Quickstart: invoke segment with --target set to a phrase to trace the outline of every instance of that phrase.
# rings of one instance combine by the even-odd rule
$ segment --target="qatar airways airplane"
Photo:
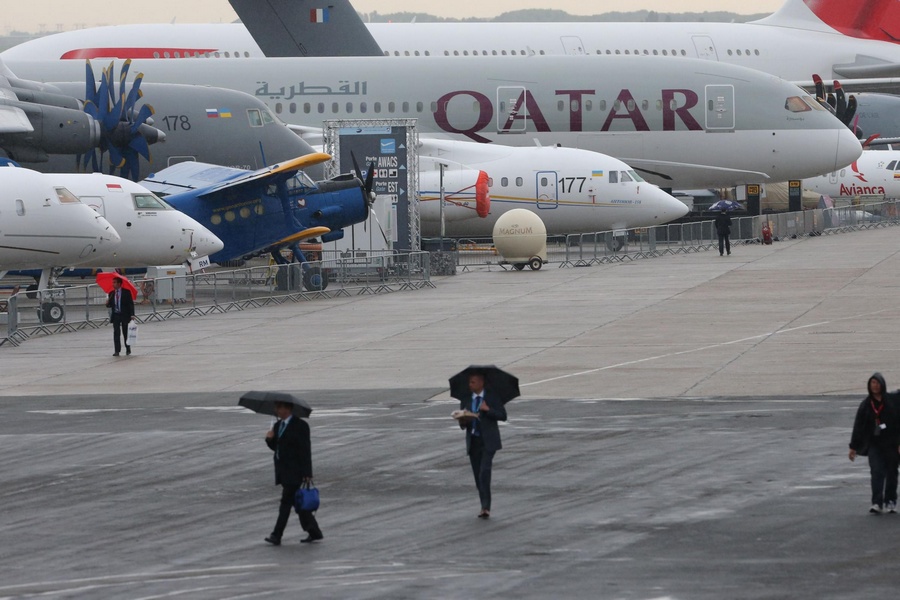
[[[778,78],[744,67],[686,58],[676,64],[661,56],[535,56],[526,61],[499,57],[424,57],[395,60],[378,57],[264,58],[233,60],[135,60],[131,72],[143,72],[146,81],[211,85],[243,91],[262,99],[283,120],[297,129],[320,135],[323,121],[331,119],[417,118],[419,135],[521,146],[538,144],[580,148],[614,156],[639,171],[644,179],[666,188],[702,188],[803,179],[843,167],[857,158],[862,150],[857,138],[833,115],[801,89]],[[20,76],[48,82],[78,81],[86,71],[81,60],[9,60],[2,58]]]
[[[245,24],[187,24],[126,25],[65,32],[30,41],[3,52],[3,60],[77,60],[101,58],[168,58],[209,57],[233,64],[238,60],[258,57],[377,55],[408,57],[456,56],[461,57],[560,55],[649,56],[672,58],[697,58],[753,68],[811,88],[813,73],[827,80],[839,79],[852,91],[892,91],[900,88],[900,53],[900,9],[896,2],[857,0],[786,0],[779,11],[761,20],[748,23],[658,23],[597,22],[503,23],[492,22],[363,24],[347,0],[329,0],[327,9],[312,0],[229,0]]]

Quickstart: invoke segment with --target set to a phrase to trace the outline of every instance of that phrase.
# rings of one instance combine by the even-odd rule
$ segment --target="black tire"
[[[279,265],[275,276],[276,288],[279,291],[295,291],[299,289],[301,280],[299,264],[290,264],[288,265]]]
[[[303,284],[305,289],[309,291],[323,291],[327,288],[328,282],[327,276],[320,267],[309,267],[303,271]]]
[[[540,270],[543,266],[543,262],[541,258],[537,257],[533,257],[529,263],[531,270],[536,271]]]
[[[40,314],[40,319],[42,323],[58,323],[64,318],[64,309],[59,303],[53,302],[48,302],[41,305]]]
[[[621,250],[625,245],[625,236],[614,236],[607,239],[607,246],[610,251],[617,252]]]

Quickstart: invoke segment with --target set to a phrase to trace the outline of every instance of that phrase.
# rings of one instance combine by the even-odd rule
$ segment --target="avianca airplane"
[[[872,150],[863,152],[862,156],[847,167],[818,177],[806,179],[803,188],[832,197],[874,196],[892,199],[900,198],[900,151],[895,150],[885,151],[876,151]]]
[[[65,32],[30,41],[3,52],[3,60],[79,60],[101,58],[215,58],[233,65],[238,60],[265,56],[325,56],[382,53],[391,56],[452,56],[469,57],[577,54],[704,59],[753,68],[805,86],[811,85],[814,72],[827,80],[838,79],[856,89],[888,91],[900,87],[892,78],[900,77],[900,7],[891,0],[787,0],[779,11],[761,20],[748,23],[632,23],[614,22],[488,23],[388,23],[363,25],[347,0],[332,0],[326,9],[307,0],[271,0],[265,4],[251,0],[230,0],[247,27],[242,24],[197,25],[193,24],[127,25]],[[273,16],[286,26],[272,32]],[[247,30],[248,26],[263,48]]]
[[[728,187],[743,184],[806,178],[843,167],[857,158],[862,148],[853,134],[835,117],[801,89],[775,77],[739,66],[683,58],[675,69],[670,59],[659,56],[536,56],[526,61],[497,57],[426,57],[392,60],[381,57],[278,58],[234,60],[135,60],[131,72],[143,72],[147,81],[212,85],[247,92],[265,101],[285,122],[319,136],[323,121],[331,119],[416,118],[420,135],[519,146],[539,144],[580,148],[614,156],[632,166],[647,180],[666,188]],[[7,64],[21,77],[51,82],[76,81],[85,76],[82,61],[14,61]]]

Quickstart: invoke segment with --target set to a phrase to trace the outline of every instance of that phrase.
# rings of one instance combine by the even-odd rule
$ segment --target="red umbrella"
[[[117,279],[121,280],[123,289],[129,290],[132,294],[133,300],[137,300],[138,294],[137,288],[134,285],[128,278],[115,272],[101,272],[96,275],[96,282],[99,287],[108,293],[114,290],[113,281]]]

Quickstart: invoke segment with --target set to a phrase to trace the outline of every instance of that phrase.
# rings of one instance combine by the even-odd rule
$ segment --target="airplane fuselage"
[[[871,196],[888,199],[900,198],[900,151],[893,150],[887,151],[871,150],[863,152],[862,156],[847,167],[825,175],[804,180],[803,184],[806,189],[835,198],[846,197]]]
[[[653,183],[680,188],[709,187],[804,178],[848,165],[862,151],[854,136],[830,114],[802,98],[802,90],[779,79],[747,69],[705,61],[683,59],[674,70],[668,60],[652,57],[598,56],[564,57],[535,56],[526,62],[499,57],[481,57],[476,70],[466,58],[412,58],[402,61],[387,61],[382,58],[248,59],[228,63],[214,60],[136,61],[132,69],[144,72],[148,81],[217,85],[248,92],[266,102],[286,123],[318,129],[327,119],[414,117],[422,134],[512,145],[553,144],[602,152],[625,161]],[[67,60],[12,63],[8,65],[21,77],[54,81],[77,80],[83,67]]]
[[[525,207],[540,216],[550,235],[603,231],[660,225],[683,216],[688,212],[686,205],[654,185],[642,180],[628,165],[612,157],[578,149],[555,147],[514,147],[443,140],[428,140],[423,143],[420,152],[420,208],[423,235],[433,236],[440,235],[440,162],[451,165],[445,167],[445,236],[491,236],[495,222],[506,211]],[[478,218],[474,185],[464,179],[462,192],[447,186],[455,172],[467,173],[470,168],[480,169],[488,175],[490,213],[484,218]]]
[[[208,229],[189,216],[172,208],[142,186],[128,180],[98,173],[86,174],[58,174],[53,177],[87,204],[112,223],[122,238],[122,243],[111,256],[84,263],[80,266],[105,267],[143,267],[157,265],[176,265],[220,251],[224,243]]]
[[[59,181],[50,176],[26,169],[4,166],[0,171],[0,271],[20,269],[40,269],[84,264],[110,256],[120,243],[119,235],[108,221],[81,201]]]

